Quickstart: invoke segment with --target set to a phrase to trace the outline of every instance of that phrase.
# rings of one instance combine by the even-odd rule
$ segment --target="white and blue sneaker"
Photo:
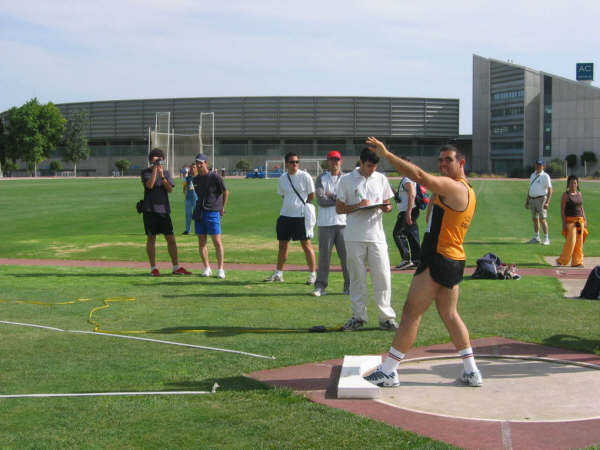
[[[396,387],[400,385],[400,384],[396,370],[389,374],[384,373],[382,369],[382,365],[380,365],[369,375],[362,378],[377,386],[382,387]]]
[[[483,384],[482,376],[480,371],[476,369],[476,371],[468,373],[462,370],[459,380],[463,383],[469,386],[476,387],[481,387]]]

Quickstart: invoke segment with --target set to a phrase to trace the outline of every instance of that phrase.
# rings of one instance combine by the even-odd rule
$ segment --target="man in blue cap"
[[[535,171],[531,174],[528,192],[525,204],[525,208],[530,209],[531,211],[534,230],[534,236],[528,243],[541,243],[544,245],[550,245],[547,220],[547,212],[552,194],[552,185],[550,177],[544,170],[544,161],[540,159],[536,161]],[[540,224],[544,233],[544,237],[543,242],[540,238],[539,230]]]
[[[193,181],[195,191],[198,197],[194,215],[195,223],[195,232],[198,237],[199,251],[204,268],[200,276],[207,277],[213,275],[209,264],[207,244],[207,235],[210,235],[215,248],[218,267],[216,277],[220,279],[225,279],[224,262],[224,250],[221,238],[221,218],[225,213],[229,193],[221,176],[215,171],[209,171],[206,154],[200,153],[196,155],[195,162],[198,174]]]

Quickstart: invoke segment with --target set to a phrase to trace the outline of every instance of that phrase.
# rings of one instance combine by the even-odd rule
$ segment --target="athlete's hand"
[[[384,158],[387,151],[387,149],[385,146],[381,141],[376,138],[371,136],[367,138],[366,143],[369,148],[370,149],[379,156]]]

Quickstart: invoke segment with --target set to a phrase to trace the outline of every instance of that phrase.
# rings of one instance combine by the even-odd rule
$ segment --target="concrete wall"
[[[579,156],[584,152],[593,151],[600,160],[600,89],[595,87],[586,85],[559,77],[553,77],[552,144],[552,158],[564,159],[567,155],[572,154]],[[592,167],[588,167],[588,175],[600,169],[599,163]],[[578,166],[574,172],[579,175],[583,175],[583,169],[578,162]]]

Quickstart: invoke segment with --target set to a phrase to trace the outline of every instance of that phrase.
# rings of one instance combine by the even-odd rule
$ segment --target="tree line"
[[[87,135],[88,123],[88,114],[84,111],[78,111],[70,115],[69,120],[65,119],[59,109],[51,102],[41,105],[36,97],[19,107],[13,107],[0,117],[0,169],[9,173],[17,169],[17,161],[23,161],[28,169],[36,176],[40,163],[50,158],[52,152],[58,148],[63,161],[73,163],[75,176],[78,162],[89,158],[90,154]],[[61,164],[53,164],[54,169],[58,168]]]

